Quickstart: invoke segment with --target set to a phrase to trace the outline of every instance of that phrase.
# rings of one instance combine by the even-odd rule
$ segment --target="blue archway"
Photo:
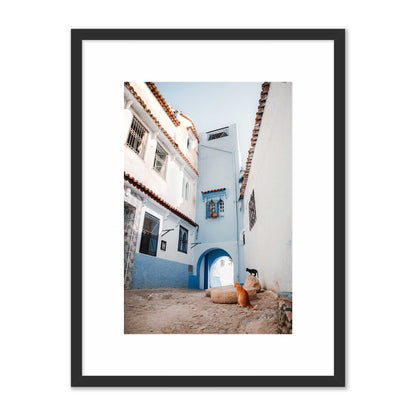
[[[219,248],[211,248],[202,253],[198,260],[197,267],[197,281],[200,282],[201,265],[204,261],[204,285],[203,289],[208,289],[210,279],[209,279],[212,267],[217,260],[222,257],[228,257],[232,258],[228,252],[223,249]]]

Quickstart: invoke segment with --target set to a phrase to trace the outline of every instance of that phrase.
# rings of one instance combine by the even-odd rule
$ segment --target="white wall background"
[[[74,1],[64,3],[48,1],[8,3],[1,16],[2,53],[1,82],[2,121],[1,126],[2,148],[0,163],[3,201],[0,227],[3,247],[8,250],[0,265],[2,284],[0,308],[2,320],[1,369],[2,413],[13,415],[40,414],[44,415],[135,414],[164,414],[172,411],[190,414],[211,415],[214,401],[222,414],[234,413],[240,399],[249,392],[242,406],[250,415],[274,411],[293,414],[343,415],[375,413],[380,415],[409,414],[414,410],[413,385],[415,368],[414,305],[416,270],[414,259],[416,226],[416,199],[414,191],[416,141],[414,122],[414,98],[416,91],[412,2],[293,1],[223,2],[214,0],[208,5],[185,1],[148,3],[126,1],[119,3],[88,2]],[[347,389],[338,389],[193,389],[70,389],[70,301],[69,142],[70,116],[70,27],[195,27],[347,27],[348,83],[347,106],[348,128],[348,252]],[[189,10],[192,14],[181,14],[180,10]],[[153,16],[143,20],[137,16]]]
[[[272,82],[268,93],[265,110],[263,115],[258,138],[255,148],[244,196],[245,213],[244,218],[244,227],[246,236],[245,255],[246,267],[257,269],[260,281],[263,287],[276,291],[287,291],[292,292],[292,120],[292,83],[276,83]],[[249,202],[254,189],[256,221],[250,231]],[[322,209],[327,209],[328,213],[327,218],[331,218],[333,210],[332,204],[325,205]],[[331,163],[328,168],[322,172],[324,176],[333,176]],[[322,262],[318,262],[318,273],[322,273]],[[311,271],[313,265],[309,264],[309,277],[313,278]],[[325,141],[325,149],[332,149]],[[320,197],[316,195],[316,201],[320,201]],[[332,262],[328,266],[332,272]]]

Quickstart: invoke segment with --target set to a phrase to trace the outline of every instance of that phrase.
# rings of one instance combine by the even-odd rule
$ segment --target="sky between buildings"
[[[157,87],[167,102],[173,109],[182,111],[192,119],[198,132],[202,133],[236,123],[239,135],[240,149],[242,165],[244,169],[251,138],[261,92],[261,82],[232,83],[228,82],[221,83],[213,82],[155,82]]]

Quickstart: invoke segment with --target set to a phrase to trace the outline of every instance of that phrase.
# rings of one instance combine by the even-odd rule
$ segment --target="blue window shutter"
[[[219,216],[219,202],[216,202],[215,205],[215,209],[218,216]]]
[[[209,218],[210,216],[210,207],[209,200],[206,204],[206,218]]]

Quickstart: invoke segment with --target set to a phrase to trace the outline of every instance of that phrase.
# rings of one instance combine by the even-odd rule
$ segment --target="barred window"
[[[219,216],[224,216],[224,202],[221,198],[218,203],[219,209]]]
[[[180,225],[179,232],[178,251],[185,253],[187,253],[188,241],[188,230],[181,226]]]
[[[251,230],[253,227],[255,223],[257,218],[256,215],[256,210],[255,201],[254,190],[253,190],[250,197],[249,204],[249,229]]]
[[[145,141],[145,138],[147,131],[141,123],[134,117],[133,118],[132,123],[130,128],[128,137],[127,141],[127,145],[138,154],[143,158],[143,153]]]
[[[159,232],[159,223],[160,223],[159,219],[147,213],[145,213],[141,238],[140,249],[140,253],[156,256],[158,240]]]
[[[154,161],[154,165],[153,168],[163,177],[165,177],[167,161],[167,152],[161,147],[159,143],[157,145]]]
[[[229,132],[228,128],[223,128],[225,129],[220,129],[212,131],[213,132],[207,132],[209,133],[208,137],[208,141],[209,141],[229,136]]]

